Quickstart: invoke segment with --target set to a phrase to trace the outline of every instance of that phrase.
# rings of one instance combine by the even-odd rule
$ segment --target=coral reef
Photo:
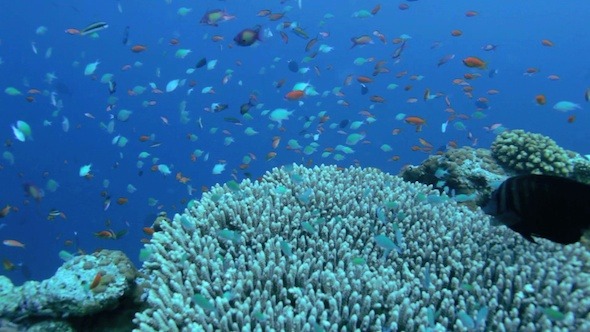
[[[576,154],[570,159],[572,166],[572,172],[571,177],[576,180],[583,183],[590,184],[590,160],[578,154],[570,153],[571,154]]]
[[[432,185],[440,189],[447,187],[449,192],[453,192],[457,195],[463,195],[470,198],[464,202],[476,205],[482,205],[488,198],[495,183],[503,181],[507,175],[500,165],[492,158],[490,151],[485,149],[474,149],[470,147],[462,147],[448,150],[443,154],[431,156],[419,165],[406,167],[400,172],[400,176],[407,181],[413,182],[417,181],[428,185]]]
[[[96,253],[89,255],[76,256],[66,262],[58,269],[53,277],[42,281],[29,281],[20,286],[16,287],[6,278],[0,276],[0,317],[20,320],[31,317],[42,317],[65,318],[75,316],[86,316],[117,307],[121,298],[134,290],[134,281],[137,275],[137,271],[130,260],[121,251],[102,250]]]
[[[143,268],[145,279],[140,280],[146,290],[145,297],[149,307],[136,315],[137,331],[228,331],[251,330],[325,331],[442,330],[464,331],[473,330],[590,330],[590,254],[579,244],[560,246],[541,239],[533,245],[506,227],[491,227],[489,218],[479,211],[472,211],[451,200],[432,204],[423,197],[439,194],[430,186],[409,182],[373,169],[293,166],[267,172],[258,183],[247,180],[218,185],[171,221],[164,220],[147,248],[151,253]]]
[[[504,167],[513,172],[520,174],[528,173],[554,175],[565,177],[569,177],[572,171],[572,166],[570,162],[570,158],[566,150],[557,145],[555,141],[548,137],[540,134],[527,132],[523,130],[518,129],[516,130],[505,131],[498,135],[492,144],[491,149],[493,157]]]

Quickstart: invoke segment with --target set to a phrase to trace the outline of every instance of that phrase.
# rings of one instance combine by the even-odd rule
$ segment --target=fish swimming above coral
[[[528,174],[512,177],[503,182],[492,194],[489,202],[482,208],[485,213],[495,217],[496,224],[502,224],[519,233],[527,240],[535,243],[533,236],[545,238],[561,244],[570,244],[579,241],[584,232],[590,229],[590,186],[564,177],[545,175]]]

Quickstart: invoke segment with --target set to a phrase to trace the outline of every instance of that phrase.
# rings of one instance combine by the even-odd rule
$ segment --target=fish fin
[[[535,243],[536,245],[536,242],[533,237],[529,234],[520,233],[525,239],[532,243]]]

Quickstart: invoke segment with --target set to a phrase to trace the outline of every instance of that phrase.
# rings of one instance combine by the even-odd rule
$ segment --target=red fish
[[[289,92],[283,97],[287,100],[294,101],[299,100],[305,96],[305,92],[302,90],[294,90]]]
[[[148,49],[147,48],[145,45],[138,44],[131,46],[131,51],[135,53],[139,53],[144,51]]]
[[[487,67],[487,63],[481,59],[477,57],[473,56],[471,56],[462,60],[465,66],[472,68],[475,68],[484,69]]]
[[[91,284],[90,285],[90,290],[94,289],[95,288],[100,284],[103,274],[103,272],[99,271],[95,276]]]

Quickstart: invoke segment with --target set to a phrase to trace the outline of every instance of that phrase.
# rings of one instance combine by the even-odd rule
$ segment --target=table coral
[[[319,331],[448,330],[460,331],[477,330],[590,330],[590,256],[579,243],[562,247],[539,238],[538,244],[531,244],[506,227],[491,227],[489,217],[479,211],[471,211],[453,201],[431,204],[423,197],[438,194],[431,186],[408,182],[375,169],[294,166],[272,170],[256,182],[249,181],[215,186],[183,213],[175,215],[172,221],[164,221],[146,248],[151,254],[143,266],[145,294],[148,308],[135,316],[138,331],[234,331],[257,330]]]

